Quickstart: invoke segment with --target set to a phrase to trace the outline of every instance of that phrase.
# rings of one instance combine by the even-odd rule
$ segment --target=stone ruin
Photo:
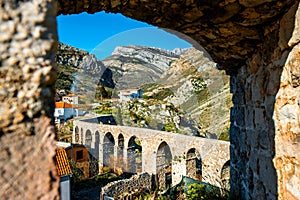
[[[153,190],[153,175],[151,175],[147,173],[141,173],[131,177],[130,179],[121,180],[113,182],[112,182],[101,188],[100,199],[103,200],[105,196],[108,197],[112,197],[115,199],[135,199],[132,197],[137,197],[141,194],[144,194]]]
[[[300,155],[299,102],[300,70],[299,66],[300,44],[300,17],[299,0],[222,0],[210,1],[206,0],[192,1],[159,0],[155,1],[147,0],[108,0],[98,1],[94,0],[84,1],[67,0],[63,1],[44,0],[0,1],[0,97],[1,101],[0,108],[1,113],[0,124],[0,161],[0,196],[5,199],[58,199],[58,177],[55,170],[53,159],[55,152],[55,134],[53,124],[54,103],[53,98],[57,69],[54,61],[57,43],[56,16],[60,14],[74,14],[83,12],[94,13],[103,10],[107,12],[121,13],[126,16],[161,27],[181,32],[184,40],[184,34],[199,42],[219,65],[219,69],[224,69],[231,77],[230,81],[234,104],[231,110],[230,140],[231,144],[231,199],[300,199]]]

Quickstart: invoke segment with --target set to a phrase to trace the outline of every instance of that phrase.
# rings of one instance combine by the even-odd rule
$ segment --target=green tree
[[[55,88],[58,89],[65,89],[66,91],[70,91],[72,85],[74,80],[74,73],[76,73],[76,70],[70,66],[58,65],[59,68],[57,76],[57,80],[55,84]]]
[[[178,132],[178,131],[174,123],[170,122],[170,123],[165,124],[163,128],[162,127],[162,131],[173,132]]]

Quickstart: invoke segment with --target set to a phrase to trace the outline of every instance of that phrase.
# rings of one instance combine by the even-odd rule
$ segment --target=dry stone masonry
[[[152,177],[150,174],[146,173],[143,173],[135,175],[129,179],[116,181],[108,184],[105,187],[101,188],[101,190],[100,199],[103,200],[105,196],[108,197],[112,197],[116,199],[134,199],[134,198],[130,196],[136,196],[136,197],[140,194],[144,193],[149,192],[152,190],[153,184]]]
[[[185,34],[201,44],[219,65],[220,69],[225,69],[231,76],[231,87],[234,105],[231,111],[231,199],[300,199],[299,114],[299,29],[299,0],[218,0],[214,1],[202,0],[197,1],[133,0],[128,1],[114,0],[90,1],[60,0],[56,1],[50,0],[1,0],[0,5],[0,100],[0,135],[1,139],[0,146],[1,157],[0,162],[0,196],[5,199],[54,199],[58,197],[58,180],[53,163],[54,147],[54,130],[52,125],[54,87],[56,72],[54,60],[57,42],[55,16],[61,14],[74,14],[84,12],[93,13],[101,11],[121,13],[126,16],[177,32],[181,37],[190,41]]]

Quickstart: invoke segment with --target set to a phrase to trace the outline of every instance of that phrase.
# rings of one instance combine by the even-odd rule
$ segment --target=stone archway
[[[187,176],[192,178],[198,180],[202,181],[202,163],[201,158],[199,152],[198,153],[194,147],[187,152],[186,161],[186,174]]]
[[[84,143],[86,147],[89,151],[91,151],[92,141],[92,134],[90,130],[87,130],[85,134],[85,143]]]
[[[135,173],[142,172],[142,148],[140,140],[135,136],[132,136],[129,140],[128,144],[127,153],[127,172],[131,173]]]
[[[160,190],[165,189],[170,186],[172,185],[172,154],[169,146],[166,142],[162,142],[159,146],[157,151],[156,158],[156,167],[157,185]]]
[[[231,180],[233,184],[231,188],[231,198],[249,197],[254,199],[258,196],[268,199],[280,198],[287,199],[291,197],[300,198],[297,185],[300,181],[296,174],[299,164],[299,141],[298,130],[293,127],[299,127],[298,101],[299,79],[298,73],[299,35],[299,0],[257,1],[188,1],[179,3],[175,1],[145,1],[141,4],[134,1],[53,1],[43,0],[38,2],[31,0],[27,1],[6,1],[0,3],[1,33],[0,63],[1,67],[1,109],[2,117],[0,122],[1,154],[6,162],[1,163],[0,170],[5,171],[9,167],[12,174],[20,174],[14,182],[7,181],[13,176],[8,174],[0,179],[0,183],[5,183],[3,197],[40,198],[54,199],[58,195],[57,191],[58,183],[53,175],[55,170],[54,163],[48,163],[54,155],[54,133],[52,123],[54,104],[53,100],[54,94],[55,73],[54,60],[57,39],[56,35],[55,16],[59,14],[68,14],[84,12],[94,13],[103,10],[122,13],[127,16],[162,27],[180,31],[195,39],[209,52],[217,63],[231,75],[231,88],[234,104],[231,117],[231,163],[232,167]],[[30,144],[27,148],[36,147],[42,158],[36,163],[36,154],[27,154],[22,147],[23,143]],[[13,159],[14,153],[6,153],[21,148],[19,152],[21,159]],[[29,185],[31,179],[43,181]],[[290,172],[284,166],[290,166]]]
[[[109,132],[105,134],[103,142],[103,166],[106,167],[111,168],[109,169],[114,169],[114,164],[115,160],[114,155],[115,141],[113,135]]]

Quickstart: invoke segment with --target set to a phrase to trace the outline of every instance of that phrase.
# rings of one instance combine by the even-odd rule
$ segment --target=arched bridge
[[[99,161],[100,168],[105,166],[126,171],[135,173],[140,172],[148,172],[156,175],[160,187],[165,187],[169,184],[173,185],[179,182],[182,176],[189,176],[212,184],[223,188],[225,183],[228,183],[229,175],[229,161],[230,157],[229,148],[229,142],[190,136],[155,130],[140,128],[115,125],[109,125],[100,122],[102,117],[97,118],[93,118],[81,120],[74,120],[73,142],[84,144],[95,158]]]

